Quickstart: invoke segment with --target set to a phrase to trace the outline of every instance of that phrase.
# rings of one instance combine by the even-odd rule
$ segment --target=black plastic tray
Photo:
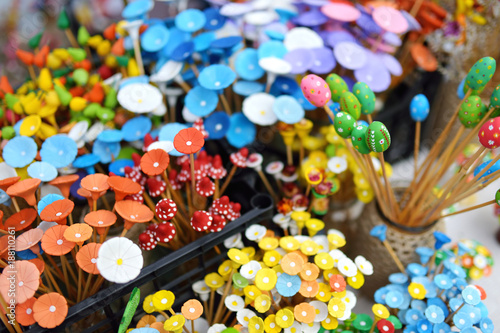
[[[229,187],[231,200],[240,202],[246,212],[238,219],[227,224],[221,232],[209,234],[169,254],[143,269],[137,278],[125,284],[114,284],[79,303],[71,307],[64,322],[55,329],[45,329],[36,324],[22,330],[29,333],[49,332],[63,332],[73,324],[78,322],[97,312],[104,311],[101,314],[104,318],[90,327],[71,327],[71,332],[116,332],[118,328],[128,295],[136,287],[141,287],[151,283],[154,290],[167,289],[175,290],[176,300],[174,306],[192,297],[192,291],[187,286],[196,281],[203,278],[210,268],[221,261],[226,255],[221,246],[222,254],[217,254],[214,247],[223,243],[225,239],[238,233],[242,232],[250,226],[272,217],[273,209],[273,202],[269,195],[258,193],[245,182],[237,182]],[[188,263],[192,264],[186,273],[178,276],[175,271]],[[177,288],[179,284],[184,284],[184,291]],[[2,328],[1,332],[7,332],[6,328]],[[143,293],[142,297],[148,295]]]

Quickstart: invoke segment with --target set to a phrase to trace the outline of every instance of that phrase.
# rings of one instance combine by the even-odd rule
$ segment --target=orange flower
[[[192,299],[185,302],[181,309],[181,311],[185,318],[189,320],[195,320],[199,318],[202,315],[203,311],[203,307],[201,303],[197,300],[196,299]]]
[[[161,149],[155,149],[148,152],[142,156],[140,163],[141,170],[146,174],[150,176],[155,176],[160,174],[164,172],[167,168],[169,164],[170,160],[168,153]]]
[[[84,241],[88,240],[92,235],[93,229],[88,225],[84,223],[78,223],[72,225],[67,229],[64,232],[63,236],[69,241],[71,241],[77,243],[78,245],[82,245]]]
[[[346,287],[346,282],[343,276],[339,275],[340,274],[335,274],[330,277],[330,283],[331,291],[340,292],[344,291]]]
[[[64,320],[68,312],[68,307],[67,302],[65,298],[59,294],[54,292],[43,295],[37,300],[35,302],[33,306],[33,311],[34,317],[36,321],[41,327],[48,328],[54,328],[61,324]]]
[[[301,272],[304,264],[304,260],[298,253],[292,252],[287,254],[282,258],[281,263],[281,267],[285,273],[289,274],[290,275],[296,275],[300,272]]]
[[[316,314],[314,306],[311,305],[305,302],[304,302],[295,306],[294,311],[294,316],[297,321],[308,324],[313,322],[315,318]]]
[[[187,154],[192,154],[196,153],[203,147],[204,143],[204,135],[198,130],[192,127],[190,128],[183,129],[177,133],[177,134],[174,138],[174,142],[173,142],[175,149],[182,153]]]
[[[317,281],[315,280],[309,281],[305,281],[304,279],[301,284],[299,291],[300,294],[305,297],[314,297],[318,294],[319,290],[319,285]]]

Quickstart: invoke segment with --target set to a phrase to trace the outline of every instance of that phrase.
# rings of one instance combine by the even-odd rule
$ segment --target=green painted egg
[[[496,203],[500,205],[500,189],[498,190],[497,191],[495,195],[495,199]]]
[[[378,121],[374,121],[367,129],[367,136],[366,138],[367,144],[370,150],[376,152],[382,152],[386,151],[389,147],[391,143],[391,138],[388,130],[384,124]]]
[[[490,98],[490,107],[499,108],[500,108],[500,85],[498,85],[494,90]]]
[[[367,144],[366,138],[367,132],[368,127],[365,125],[359,125],[355,127],[351,133],[351,139],[353,147],[360,153],[363,154],[368,154],[370,153],[370,149]]]
[[[484,57],[478,61],[472,66],[467,75],[465,82],[467,86],[474,90],[478,90],[485,86],[491,79],[496,69],[496,61],[491,57]]]
[[[358,100],[361,104],[361,112],[366,115],[372,114],[375,108],[375,104],[376,98],[373,92],[366,83],[362,82],[357,82],[353,87],[352,91]]]
[[[478,96],[470,96],[461,104],[458,116],[461,123],[467,128],[472,128],[479,123],[484,116],[487,111],[486,107]]]
[[[342,111],[348,113],[352,116],[357,120],[360,117],[361,113],[361,105],[357,97],[352,93],[348,91],[343,93],[340,99],[340,106]]]
[[[356,122],[354,118],[349,114],[344,112],[338,112],[335,116],[334,123],[334,127],[339,136],[340,136],[345,139],[349,138],[353,129],[355,128]]]
[[[334,102],[339,102],[340,99],[342,94],[349,91],[349,89],[346,83],[345,82],[339,75],[335,74],[331,74],[327,77],[326,81],[331,91],[331,100]]]

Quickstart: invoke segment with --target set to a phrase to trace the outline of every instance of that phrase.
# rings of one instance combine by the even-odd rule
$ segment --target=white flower
[[[475,256],[473,260],[474,266],[475,266],[480,269],[484,269],[487,265],[487,261],[485,257],[483,255],[479,254]]]
[[[373,273],[373,265],[367,259],[362,256],[358,256],[355,258],[355,262],[357,267],[361,272],[362,274],[367,275],[372,275]]]
[[[303,323],[301,324],[301,328],[303,333],[316,333],[320,330],[321,326],[322,325],[318,322],[312,322],[314,323],[306,324],[308,323]]]
[[[338,270],[344,275],[348,277],[352,277],[356,275],[357,271],[357,268],[355,264],[351,259],[347,257],[342,257],[344,258],[339,259],[337,266]]]
[[[207,333],[220,333],[227,328],[224,324],[214,324],[208,329]]]
[[[232,295],[227,296],[224,301],[225,306],[232,312],[236,312],[245,308],[245,304],[244,299],[240,296],[232,294]]]
[[[292,325],[292,326],[289,327],[284,329],[284,333],[297,333],[302,332],[302,328],[300,323],[298,321],[294,321]]]
[[[342,298],[340,299],[346,304],[346,308],[352,309],[356,305],[357,299],[355,295],[352,291],[348,290],[347,289],[345,296]]]
[[[100,273],[106,280],[117,283],[125,283],[130,281],[138,276],[143,266],[143,259],[141,249],[129,239],[124,237],[117,237],[105,241],[101,246],[98,252],[98,256],[96,264]]]
[[[332,157],[328,162],[328,169],[333,172],[337,174],[339,174],[345,171],[348,167],[346,158],[340,157]]]
[[[333,258],[334,262],[334,267],[337,267],[338,263],[340,260],[341,259],[346,257],[346,256],[341,250],[335,249],[329,252],[329,253],[332,258]]]
[[[351,316],[351,309],[346,306],[345,313],[344,311],[344,316],[337,319],[340,321],[344,321],[350,318]]]
[[[247,264],[242,265],[240,269],[240,274],[247,279],[252,280],[254,279],[257,273],[262,267],[259,262],[258,262],[254,260],[250,260]]]
[[[249,323],[249,320],[253,317],[257,315],[252,311],[248,309],[244,308],[245,309],[238,310],[236,314],[237,319],[238,323],[242,325],[244,327],[248,327]]]
[[[293,237],[301,244],[305,241],[307,240],[311,240],[312,239],[308,236],[302,235],[297,235]]]
[[[265,235],[267,231],[267,228],[263,226],[258,224],[254,224],[247,229],[246,228],[245,235],[247,239],[252,241],[259,242]]]
[[[341,231],[334,229],[329,229],[327,233],[327,235],[331,234],[335,234],[339,236],[345,240],[345,236]]]
[[[323,235],[317,235],[313,237],[312,238],[312,239],[319,247],[318,253],[328,252],[329,250],[329,245],[328,241],[327,236]]]
[[[328,315],[328,309],[327,304],[326,304],[323,302],[315,300],[308,303],[315,308],[316,315],[314,321],[315,322],[320,322],[326,319]]]
[[[192,288],[195,294],[199,296],[202,301],[206,301],[209,299],[210,289],[207,285],[204,280],[202,280],[195,282],[192,286]]]
[[[338,128],[337,131],[341,133],[343,132],[343,129],[342,128]]]
[[[242,237],[240,233],[230,237],[225,240],[224,241],[224,245],[227,249],[236,248],[242,249],[244,246],[244,245],[241,239],[242,239]]]

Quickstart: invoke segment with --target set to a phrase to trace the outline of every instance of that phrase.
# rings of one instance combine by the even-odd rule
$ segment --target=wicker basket
[[[375,291],[388,283],[388,276],[393,273],[399,272],[399,269],[389,254],[387,250],[377,238],[370,236],[370,231],[374,226],[382,224],[387,225],[387,240],[394,250],[398,257],[405,266],[410,263],[420,261],[415,252],[415,248],[424,246],[433,248],[434,244],[433,231],[444,231],[444,221],[438,220],[428,227],[418,227],[412,228],[404,226],[399,226],[394,223],[389,221],[382,215],[374,202],[366,205],[362,213],[359,218],[349,223],[351,239],[347,242],[350,246],[347,250],[350,257],[362,255],[374,265],[374,275],[366,277],[365,284],[360,290],[363,294],[372,297]]]

